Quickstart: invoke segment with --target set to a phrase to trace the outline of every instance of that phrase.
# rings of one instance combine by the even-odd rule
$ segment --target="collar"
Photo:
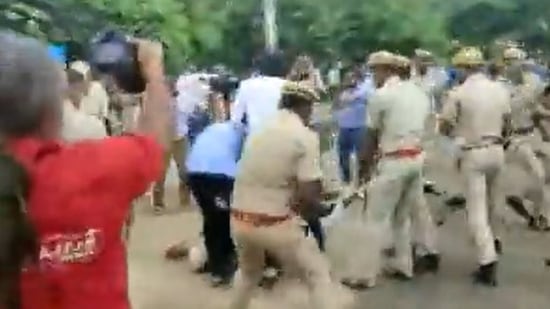
[[[400,82],[401,81],[398,75],[391,75],[384,83],[383,87],[394,85]]]
[[[36,165],[37,161],[44,157],[46,155],[57,152],[62,148],[62,142],[55,140],[46,140],[34,137],[22,137],[20,138],[12,139],[7,142],[7,147],[12,154],[16,157],[18,161],[28,169],[32,169]]]

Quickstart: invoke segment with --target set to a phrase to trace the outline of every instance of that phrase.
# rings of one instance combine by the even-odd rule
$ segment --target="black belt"
[[[533,133],[535,128],[533,127],[526,127],[522,128],[514,129],[512,133],[516,135],[528,135]]]
[[[482,136],[481,139],[481,143],[477,144],[475,144],[465,145],[460,148],[464,151],[468,151],[470,150],[477,149],[486,148],[493,145],[502,145],[504,144],[504,140],[502,137],[498,136]]]

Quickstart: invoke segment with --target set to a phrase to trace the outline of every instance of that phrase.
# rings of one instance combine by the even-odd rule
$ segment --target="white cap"
[[[70,64],[69,68],[80,73],[81,74],[85,76],[89,73],[90,69],[90,67],[86,62],[82,61],[75,61]]]

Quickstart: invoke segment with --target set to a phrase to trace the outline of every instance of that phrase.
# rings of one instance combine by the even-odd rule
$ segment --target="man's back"
[[[424,91],[412,81],[404,81],[391,84],[375,93],[369,111],[369,121],[376,122],[371,125],[381,131],[381,147],[383,151],[388,152],[394,151],[403,147],[408,147],[419,146],[425,131],[425,124],[430,111],[430,100]]]
[[[510,94],[501,83],[492,81],[483,74],[479,73],[469,77],[462,85],[457,87],[445,104],[442,117],[452,122],[456,122],[456,134],[466,143],[478,143],[482,141],[484,137],[501,137],[504,123],[502,117],[510,112]]]
[[[236,95],[236,99],[231,111],[231,120],[235,122],[240,123],[246,114],[250,134],[263,127],[267,121],[274,116],[277,112],[281,95],[281,89],[286,80],[276,77],[258,76],[242,81]]]
[[[234,208],[244,211],[264,213],[272,215],[286,215],[289,211],[288,205],[295,183],[301,175],[319,174],[320,179],[320,171],[311,171],[313,167],[300,165],[306,158],[310,162],[319,162],[319,143],[318,136],[311,130],[305,127],[297,115],[289,111],[283,110],[276,114],[272,120],[261,131],[251,135],[245,145],[239,166],[239,172],[236,180],[234,192]]]

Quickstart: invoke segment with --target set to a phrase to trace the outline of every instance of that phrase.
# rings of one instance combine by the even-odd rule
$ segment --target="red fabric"
[[[151,182],[159,178],[163,165],[163,150],[152,138],[144,136],[123,136],[94,141],[85,141],[69,145],[29,138],[18,139],[10,143],[10,150],[28,170],[32,180],[32,187],[28,205],[29,216],[37,229],[40,242],[40,263],[24,268],[22,276],[22,287],[23,309],[129,309],[127,285],[127,269],[125,248],[122,241],[121,230],[132,200],[144,193]]]

